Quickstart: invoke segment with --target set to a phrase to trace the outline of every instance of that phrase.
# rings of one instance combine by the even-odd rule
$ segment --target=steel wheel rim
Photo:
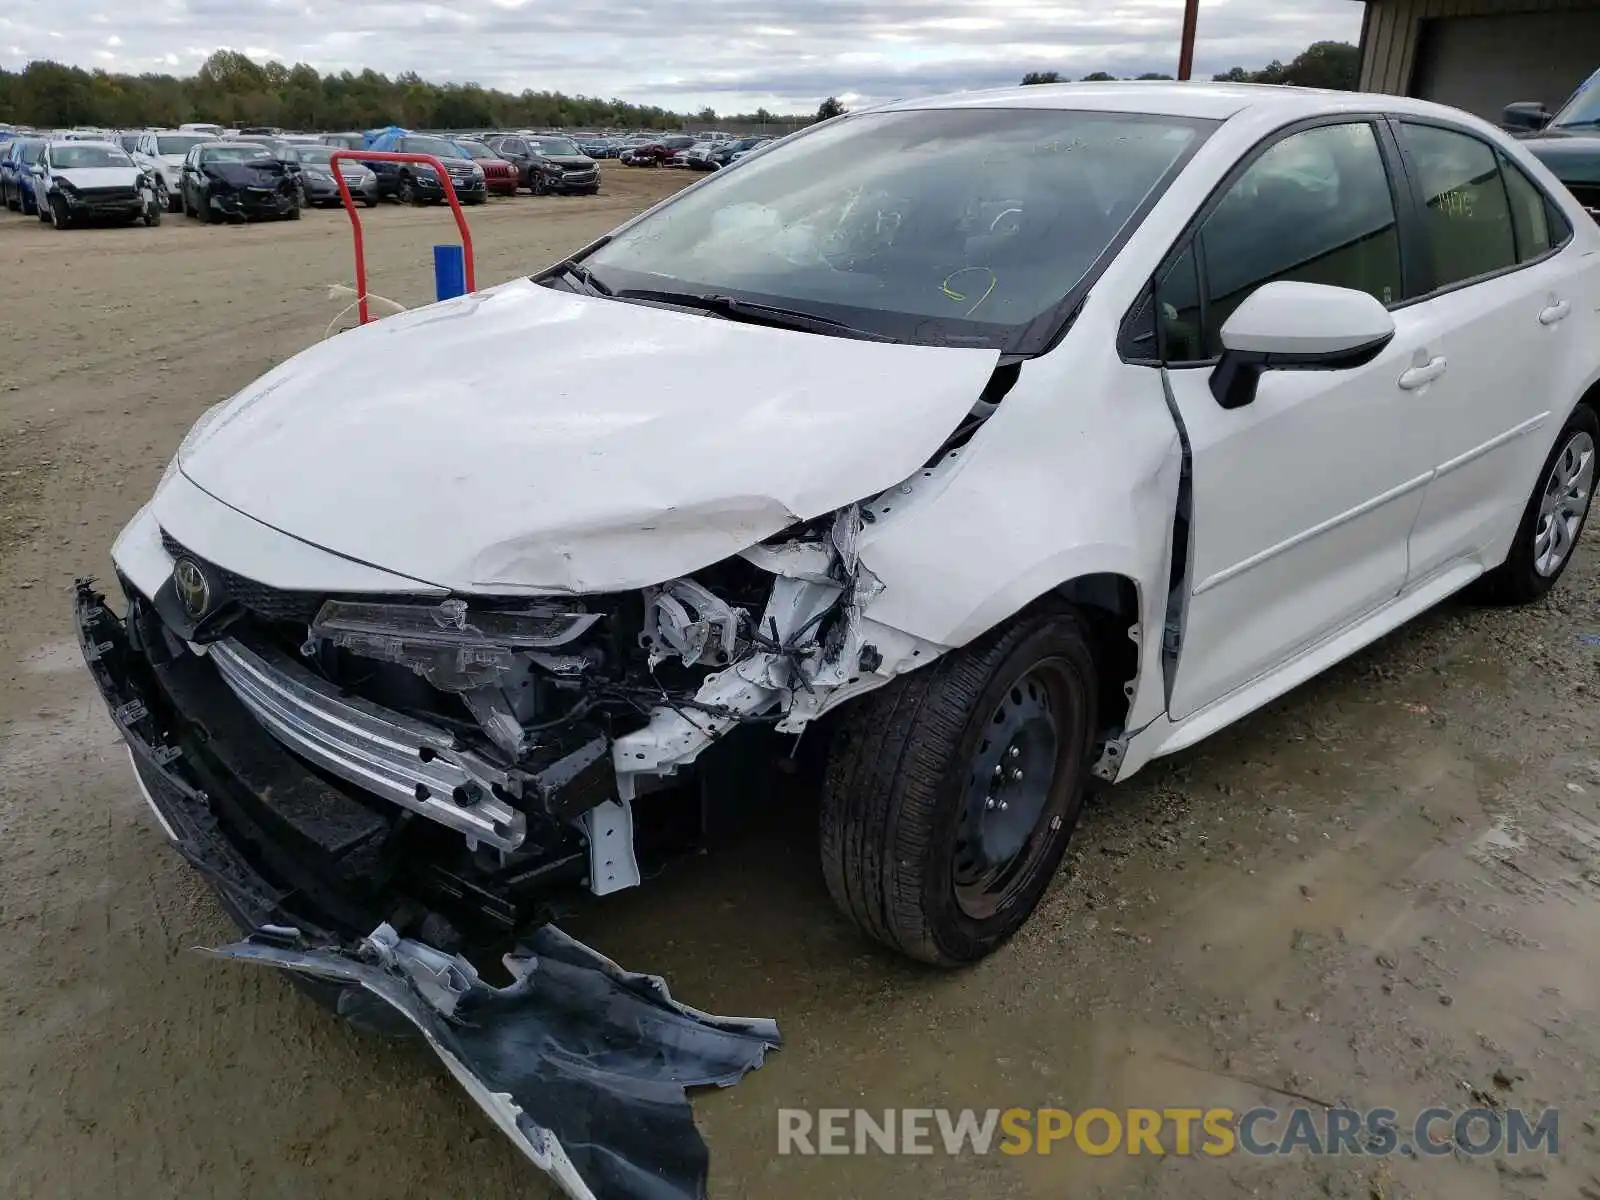
[[[1071,672],[1065,660],[1053,657],[1034,664],[1007,687],[989,718],[972,758],[965,783],[952,863],[952,882],[958,907],[969,917],[981,920],[994,916],[1010,902],[1019,884],[1030,876],[1062,822],[1062,810],[1070,780],[1063,769],[1067,737],[1071,737]]]
[[[1548,578],[1558,573],[1569,559],[1591,503],[1596,469],[1596,445],[1590,433],[1580,430],[1573,435],[1555,458],[1542,488],[1539,518],[1534,528],[1533,566],[1538,575]]]

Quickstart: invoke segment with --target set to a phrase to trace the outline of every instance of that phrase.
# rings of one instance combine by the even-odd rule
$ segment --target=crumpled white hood
[[[387,318],[312,347],[245,389],[182,451],[182,472],[211,495],[280,531],[368,564],[458,590],[598,592],[652,585],[730,556],[798,519],[812,518],[892,486],[922,466],[972,407],[999,359],[993,350],[931,348],[845,340],[564,293],[519,279],[495,289]],[[247,563],[223,563],[246,575]]]

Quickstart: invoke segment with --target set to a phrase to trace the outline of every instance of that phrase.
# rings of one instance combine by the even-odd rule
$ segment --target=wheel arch
[[[1075,577],[1056,586],[1049,594],[1051,598],[1074,606],[1088,618],[1099,686],[1098,707],[1100,730],[1096,732],[1109,744],[1119,738],[1128,725],[1128,719],[1139,684],[1144,638],[1140,585],[1132,576],[1113,572],[1096,572]]]
[[[1599,375],[1579,397],[1575,406],[1585,406],[1595,411],[1596,415],[1600,418],[1600,376]]]

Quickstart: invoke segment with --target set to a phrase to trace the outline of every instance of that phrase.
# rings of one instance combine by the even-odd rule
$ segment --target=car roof
[[[259,150],[272,149],[266,142],[244,138],[240,139],[217,140],[201,143],[205,149],[224,148],[247,148]]]
[[[116,150],[123,153],[122,148],[118,143],[103,139],[73,138],[54,137],[48,140],[48,145],[53,148],[58,147],[96,147]]]
[[[1130,113],[1224,121],[1248,110],[1280,115],[1286,120],[1326,113],[1353,111],[1383,111],[1460,117],[1460,113],[1444,106],[1403,97],[1274,85],[1161,81],[1112,81],[1023,86],[904,99],[869,110],[874,112],[966,108],[1052,109]]]

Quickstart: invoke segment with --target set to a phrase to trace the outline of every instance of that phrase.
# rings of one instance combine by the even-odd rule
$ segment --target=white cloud
[[[1175,71],[1182,5],[1169,0],[879,0],[659,0],[645,7],[631,0],[559,4],[538,0],[331,0],[241,4],[236,0],[152,0],[134,27],[112,0],[6,0],[8,31],[16,40],[4,65],[14,69],[26,59],[20,47],[50,45],[49,57],[88,66],[104,60],[104,46],[117,47],[117,61],[196,65],[207,52],[192,43],[239,47],[257,60],[304,61],[325,72],[371,68],[393,75],[410,69],[433,81],[475,82],[512,91],[533,88],[626,99],[681,109],[807,111],[829,94],[850,95],[852,107],[901,96],[1015,83],[1027,70],[1058,70],[1070,78],[1102,69],[1118,75]],[[1317,39],[1357,40],[1363,9],[1355,0],[1209,0],[1202,8],[1197,74],[1288,59]],[[105,38],[102,28],[114,18],[124,33]]]

